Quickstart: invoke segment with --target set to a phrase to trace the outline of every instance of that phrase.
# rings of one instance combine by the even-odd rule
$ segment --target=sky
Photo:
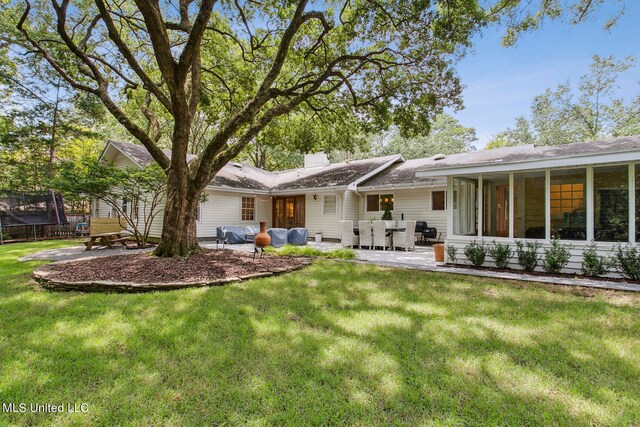
[[[603,23],[616,12],[619,4],[602,8],[588,22],[573,26],[565,22],[548,23],[540,31],[523,34],[514,47],[504,48],[500,43],[505,30],[493,27],[484,31],[482,35],[476,37],[474,50],[461,60],[457,69],[465,88],[463,92],[464,109],[458,112],[450,112],[462,125],[476,129],[478,140],[475,147],[482,149],[492,136],[514,125],[516,117],[523,115],[528,117],[533,98],[545,91],[567,81],[577,85],[580,77],[588,72],[593,54],[604,56],[613,55],[620,59],[630,55],[640,60],[640,0],[626,1],[626,10],[617,25],[608,31],[603,29]],[[629,98],[639,92],[640,64],[636,63],[635,67],[623,74],[618,82],[621,94]]]

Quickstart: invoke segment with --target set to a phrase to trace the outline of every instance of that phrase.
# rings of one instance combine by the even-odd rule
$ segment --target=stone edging
[[[119,282],[97,280],[89,281],[65,281],[48,277],[52,272],[47,270],[49,266],[70,262],[66,261],[44,265],[36,269],[32,274],[33,279],[40,285],[47,289],[57,291],[109,292],[130,293],[155,291],[156,290],[171,290],[195,287],[216,286],[258,278],[292,272],[305,267],[311,264],[313,260],[304,260],[300,265],[289,267],[267,268],[268,271],[220,279],[204,282],[200,281],[184,282],[149,283]]]

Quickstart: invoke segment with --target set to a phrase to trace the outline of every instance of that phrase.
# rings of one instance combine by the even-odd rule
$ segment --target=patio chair
[[[406,231],[397,231],[393,233],[393,247],[394,251],[397,247],[402,247],[407,251],[410,249],[415,250],[415,235],[416,221],[407,221],[406,227]]]
[[[224,227],[217,227],[216,230],[216,250],[221,242],[223,250],[226,243],[227,245],[229,236],[228,232],[224,230]]]
[[[373,248],[382,247],[384,251],[386,248],[391,246],[391,236],[389,236],[386,230],[387,226],[386,221],[373,221]]]
[[[359,245],[360,250],[364,246],[371,248],[373,247],[372,230],[372,226],[370,221],[366,220],[361,220],[363,221],[358,221],[359,235]]]
[[[423,230],[428,227],[427,226],[427,222],[425,221],[416,221],[415,234],[416,238],[419,239],[420,243],[424,243]]]
[[[359,236],[354,235],[353,226],[353,221],[349,220],[340,221],[341,225],[341,243],[343,247],[350,247],[352,248],[359,245]]]

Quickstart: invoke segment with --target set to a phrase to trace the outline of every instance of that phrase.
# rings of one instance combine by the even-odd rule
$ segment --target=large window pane
[[[586,240],[586,169],[571,169],[569,170],[555,170],[551,171],[551,185],[550,192],[551,199],[550,203],[551,219],[551,235],[564,240]]]
[[[477,235],[477,203],[478,183],[478,179],[460,178],[453,178],[453,215],[454,219],[453,226],[453,233],[456,235]]]
[[[377,212],[380,210],[379,207],[379,195],[377,194],[369,194],[371,195],[367,195],[367,212]]]
[[[546,228],[545,187],[545,174],[542,170],[541,172],[519,173],[514,173],[514,205],[515,203],[514,237],[519,238],[525,238],[544,239],[546,236]]]
[[[509,180],[508,175],[483,175],[483,236],[492,237],[508,237],[509,233]]]
[[[628,166],[623,166],[601,167],[597,167],[593,169],[594,181],[593,185],[594,195],[594,236],[596,241],[601,241],[624,242],[628,241],[629,215],[629,199],[628,195],[629,191],[628,180],[629,182]]]

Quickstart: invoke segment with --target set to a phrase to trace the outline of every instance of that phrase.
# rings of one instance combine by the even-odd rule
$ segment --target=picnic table
[[[130,238],[122,231],[117,232],[108,232],[90,235],[88,240],[84,242],[86,247],[85,251],[90,251],[93,246],[106,246],[110,249],[112,249],[115,243],[120,243],[126,247],[126,241]]]

